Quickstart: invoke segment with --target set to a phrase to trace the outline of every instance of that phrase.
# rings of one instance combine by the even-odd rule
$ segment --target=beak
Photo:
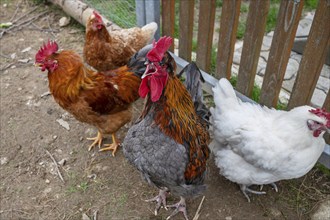
[[[41,64],[40,63],[36,63],[35,61],[34,66],[37,67],[41,67]]]
[[[147,64],[146,69],[146,70],[141,77],[141,79],[145,78],[146,76],[151,75],[156,72],[156,69],[153,63],[146,63],[148,62],[144,63]],[[151,72],[148,71],[151,70],[155,70]]]

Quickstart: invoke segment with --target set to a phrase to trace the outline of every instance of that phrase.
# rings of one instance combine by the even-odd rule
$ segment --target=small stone
[[[81,141],[83,141],[83,137],[82,136],[78,139]]]
[[[55,136],[54,134],[53,139],[56,140],[58,136],[56,134]]]
[[[29,59],[21,59],[19,60],[18,61],[18,62],[23,63],[27,63],[31,60]]]
[[[24,40],[25,39],[22,38],[18,39],[18,41],[23,42]]]
[[[51,180],[47,179],[46,178],[45,183],[49,184],[51,182],[49,181]]]
[[[91,174],[87,176],[88,178],[92,179],[96,179],[97,175],[95,174]]]
[[[14,65],[9,68],[13,69],[17,67],[16,66]]]
[[[70,18],[66,17],[62,17],[59,21],[59,26],[62,27],[67,26],[70,22]]]
[[[62,166],[64,166],[66,163],[66,159],[63,159],[59,161],[58,164]]]
[[[225,216],[225,220],[232,220],[232,217],[231,216],[227,216],[226,218]]]
[[[23,89],[20,87],[19,86],[17,90],[20,91]]]
[[[314,220],[320,220],[329,219],[330,213],[330,208],[329,210],[330,204],[330,198],[328,198],[328,199],[321,203],[319,207],[314,213],[313,215],[312,213],[311,219]]]
[[[3,7],[6,8],[7,6],[6,2],[4,5],[3,3]]]
[[[90,219],[84,212],[82,215],[82,220],[90,220]],[[82,210],[81,209],[81,211],[82,211]]]
[[[24,49],[20,52],[24,53],[29,51],[33,48],[30,47],[28,47]]]
[[[281,211],[273,207],[272,207],[268,209],[270,210],[269,211],[270,215],[271,215],[277,219],[278,218],[282,216],[282,215]]]
[[[7,164],[8,162],[8,158],[6,157],[4,157],[0,159],[0,164],[3,165]]]
[[[11,59],[15,59],[16,57],[16,53],[13,53],[10,55]]]
[[[40,97],[42,98],[50,95],[51,94],[48,90],[47,92],[44,92],[43,95],[42,93]]]
[[[48,110],[47,108],[47,114],[51,115],[53,113],[53,109],[49,108]]]
[[[63,120],[64,119],[56,119],[57,122],[63,127],[67,130],[70,130],[70,126],[68,122]]]

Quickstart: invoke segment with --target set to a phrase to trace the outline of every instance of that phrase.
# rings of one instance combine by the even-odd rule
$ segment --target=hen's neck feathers
[[[98,39],[102,42],[111,42],[112,38],[110,34],[104,25],[102,28],[96,31],[95,31],[90,28],[86,33],[86,42],[91,41],[95,41],[93,40]]]
[[[80,89],[88,89],[94,87],[94,82],[99,78],[103,76],[85,67],[79,55],[72,51],[61,51],[60,53],[53,55],[53,59],[57,61],[58,65],[57,69],[52,72],[48,72],[49,84],[49,88],[55,99],[59,100],[61,106],[65,105],[69,102],[73,102],[79,94]]]

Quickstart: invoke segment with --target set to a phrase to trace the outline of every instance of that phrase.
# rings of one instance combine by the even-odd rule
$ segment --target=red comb
[[[58,51],[58,46],[56,42],[48,40],[47,44],[44,43],[42,47],[40,48],[35,57],[36,62],[41,62],[48,56]]]
[[[148,52],[147,57],[151,62],[160,62],[162,59],[165,53],[169,48],[172,43],[172,39],[173,38],[164,36],[159,39],[158,42],[153,41],[153,48]]]
[[[320,108],[316,109],[309,110],[309,112],[313,113],[318,116],[321,117],[325,117],[327,121],[327,122],[326,126],[329,127],[330,127],[330,113],[326,112],[324,108],[322,109],[318,109]]]
[[[102,18],[98,12],[94,10],[93,13],[97,19],[101,19],[102,21]]]

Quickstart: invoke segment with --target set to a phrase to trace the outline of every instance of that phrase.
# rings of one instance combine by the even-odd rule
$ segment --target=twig
[[[51,31],[50,32],[55,39],[56,37],[54,33],[53,30],[50,25],[49,18],[49,16],[47,16],[47,19],[48,27]]]
[[[25,25],[30,23],[42,16],[46,14],[47,12],[48,14],[48,10],[45,11],[37,15],[22,22],[18,24],[14,25],[13,25],[10,27],[4,30],[0,33],[0,40],[4,34],[5,33],[17,27],[19,27],[23,25]]]
[[[35,27],[35,28],[30,27],[27,29],[32,30],[38,30],[44,32],[51,32],[51,31],[55,33],[57,33],[60,31],[56,29],[45,29],[41,28],[33,22],[31,22],[31,25]]]
[[[59,169],[58,164],[55,159],[50,152],[46,149],[45,150],[46,152],[50,157],[54,163],[56,168],[56,170],[60,178],[63,182],[65,182],[61,174]]]
[[[21,3],[20,1],[19,3],[17,3],[15,12],[14,13],[10,20],[12,23],[13,18],[17,15],[18,10]]]
[[[200,215],[200,213],[199,213],[202,206],[203,202],[205,198],[205,196],[203,196],[203,197],[200,204],[199,205],[195,215],[193,219],[194,220],[198,220],[198,219]]]
[[[14,23],[18,21],[23,18],[29,14],[33,12],[40,7],[40,6],[40,5],[33,8],[29,11],[23,15],[19,17],[13,21],[12,22]]]
[[[3,54],[0,52],[0,56],[3,57],[7,59],[11,59],[11,57]]]
[[[0,71],[3,71],[9,68],[16,63],[10,63],[4,66],[4,67],[0,69]]]

